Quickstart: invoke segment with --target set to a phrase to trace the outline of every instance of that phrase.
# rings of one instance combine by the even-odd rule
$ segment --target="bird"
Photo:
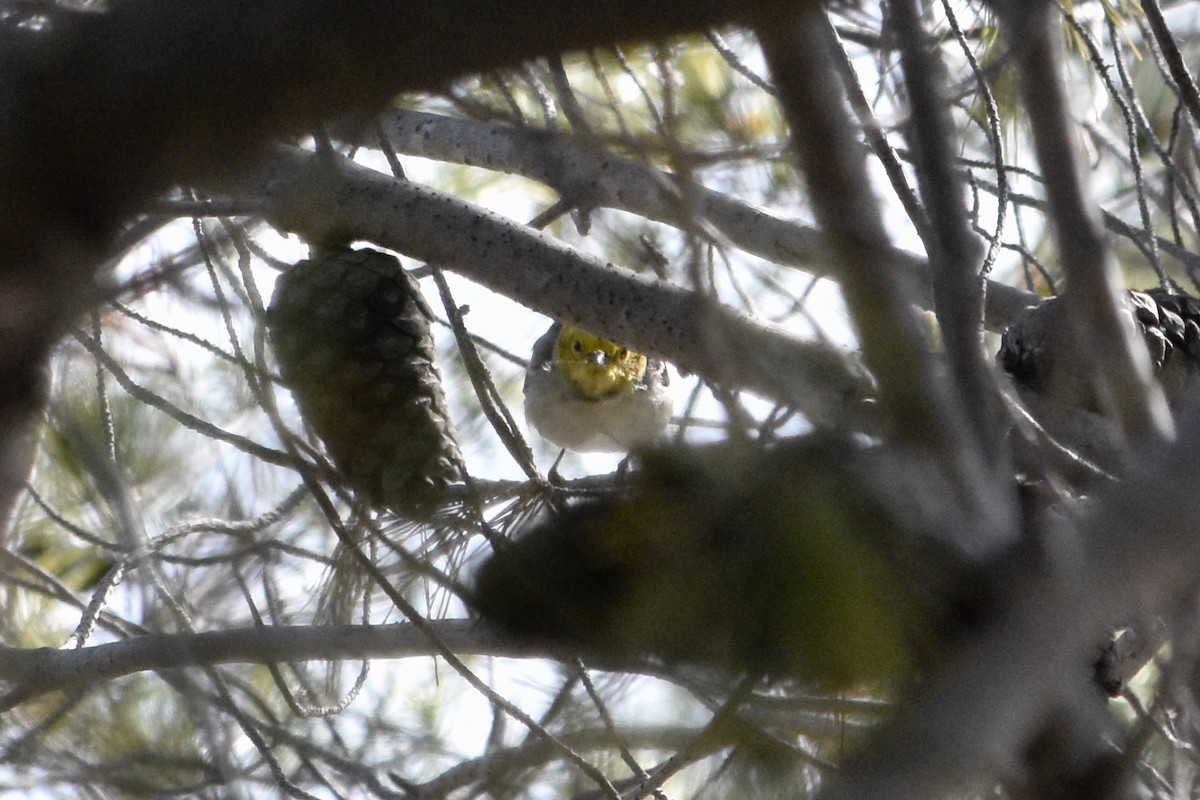
[[[525,412],[528,425],[551,443],[576,452],[626,452],[660,438],[670,419],[673,406],[669,390],[669,372],[665,363],[570,325],[555,321],[534,344],[524,380]]]

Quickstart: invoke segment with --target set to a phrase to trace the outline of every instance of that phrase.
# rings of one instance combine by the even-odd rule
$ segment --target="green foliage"
[[[498,552],[478,573],[475,602],[483,615],[526,637],[574,642],[599,653],[635,662],[643,655],[764,675],[796,677],[829,689],[894,687],[933,643],[938,618],[949,614],[950,597],[926,580],[930,573],[954,580],[949,561],[928,570],[900,525],[871,485],[873,454],[847,442],[816,439],[785,442],[759,456],[733,445],[705,450],[662,450],[645,452],[626,499],[575,505]]]

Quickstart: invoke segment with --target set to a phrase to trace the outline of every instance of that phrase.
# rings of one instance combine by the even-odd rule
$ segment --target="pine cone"
[[[290,388],[301,411],[352,488],[373,505],[387,507],[405,514],[426,516],[435,508],[443,487],[461,476],[461,459],[437,369],[430,325],[433,316],[416,282],[393,257],[370,249],[354,250],[338,248],[299,263],[279,277],[266,319],[284,383]]]
[[[1065,303],[1056,296],[1030,308],[1004,333],[997,358],[1002,367],[1022,386],[1078,408],[1090,411],[1102,411],[1098,392],[1084,360],[1070,348]],[[1156,368],[1156,373],[1172,408],[1179,409],[1196,387],[1195,382],[1200,373],[1200,299],[1171,293],[1161,287],[1128,293],[1129,319],[1144,339]]]

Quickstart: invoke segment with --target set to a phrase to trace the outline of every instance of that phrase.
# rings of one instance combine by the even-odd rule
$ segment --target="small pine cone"
[[[392,256],[369,249],[353,250],[338,248],[300,262],[279,277],[266,320],[284,383],[290,388],[300,410],[354,490],[373,505],[423,517],[433,511],[445,486],[460,477],[461,458],[441,385],[430,328],[433,316],[416,283]]]
[[[1067,347],[1067,319],[1062,299],[1055,297],[1028,309],[1004,334],[997,358],[1002,367],[1020,384],[1037,392],[1054,396],[1058,400],[1092,411],[1100,410],[1096,391],[1083,360]],[[1195,382],[1200,375],[1200,299],[1172,293],[1161,288],[1126,293],[1131,322],[1142,336],[1156,369],[1156,374],[1172,407],[1178,409],[1200,386]]]
[[[1187,404],[1200,386],[1196,381],[1200,376],[1200,299],[1185,295],[1173,294],[1162,288],[1156,288],[1140,292],[1130,292],[1131,303],[1136,319],[1158,368],[1158,376],[1171,407],[1180,410]]]

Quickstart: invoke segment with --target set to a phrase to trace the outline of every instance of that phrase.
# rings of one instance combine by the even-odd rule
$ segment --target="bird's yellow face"
[[[586,399],[597,400],[634,390],[646,372],[648,361],[646,356],[571,326],[564,326],[557,341],[554,352],[554,366],[577,390]]]

